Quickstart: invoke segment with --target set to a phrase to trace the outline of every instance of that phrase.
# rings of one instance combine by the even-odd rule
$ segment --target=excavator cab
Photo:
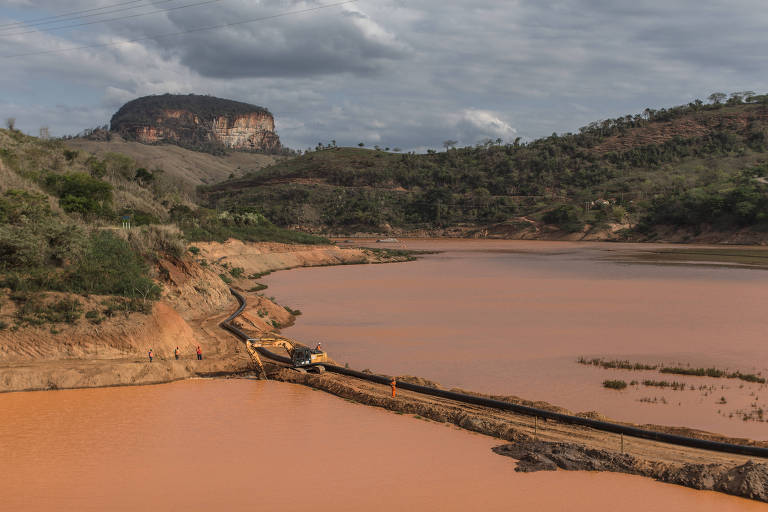
[[[295,347],[291,355],[292,364],[295,366],[306,366],[312,364],[312,351],[307,347]]]

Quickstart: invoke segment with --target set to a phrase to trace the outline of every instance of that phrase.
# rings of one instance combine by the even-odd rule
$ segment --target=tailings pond
[[[765,504],[705,491],[698,491],[627,475],[579,472],[516,474],[514,461],[490,452],[497,440],[452,427],[353,403],[302,386],[250,380],[199,380],[152,386],[0,394],[0,509],[11,511],[240,511],[269,510],[292,511],[494,510],[588,511],[621,509],[628,512],[675,510],[705,512],[765,510]]]
[[[377,247],[440,250],[409,263],[295,269],[272,274],[262,281],[270,286],[264,293],[304,314],[284,334],[312,344],[320,340],[333,358],[354,368],[399,375],[410,374],[434,380],[444,386],[548,402],[576,412],[597,411],[610,418],[638,423],[682,426],[763,440],[768,439],[768,389],[765,384],[734,378],[713,378],[661,373],[658,368],[712,368],[762,379],[768,376],[768,270],[753,265],[768,261],[768,251],[758,248],[697,248],[664,245],[561,242],[408,240],[399,244],[370,244]],[[644,364],[655,369],[631,371],[576,363],[579,357]],[[617,390],[602,387],[605,380],[626,381],[627,389]]]

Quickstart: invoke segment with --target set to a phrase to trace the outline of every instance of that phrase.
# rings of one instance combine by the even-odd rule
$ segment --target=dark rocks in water
[[[636,467],[637,461],[632,455],[614,453],[602,450],[590,449],[575,444],[563,443],[553,443],[541,441],[527,441],[495,447],[493,451],[498,454],[511,457],[518,460],[517,471],[526,472],[561,469],[575,471],[609,471],[638,474]]]
[[[768,463],[757,463],[749,461],[742,465],[729,467],[718,464],[674,464],[652,463],[627,454],[589,448],[569,443],[561,443],[532,440],[523,440],[493,448],[495,453],[518,460],[517,471],[524,472],[564,470],[579,471],[607,471],[646,476],[657,480],[702,490],[712,490],[768,503]]]

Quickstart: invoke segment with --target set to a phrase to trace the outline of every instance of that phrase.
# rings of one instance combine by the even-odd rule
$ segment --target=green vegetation
[[[633,363],[627,360],[605,360],[601,358],[597,358],[587,359],[583,357],[579,357],[577,361],[579,364],[597,366],[606,369],[644,370],[655,370],[659,366],[640,363]]]
[[[739,379],[748,382],[758,383],[762,384],[766,383],[766,379],[754,374],[744,374],[738,371],[734,372],[729,372],[712,367],[708,368],[671,367],[663,367],[658,370],[662,373],[695,376],[701,376],[717,378]]]
[[[209,207],[230,208],[245,204],[258,204],[263,214],[278,226],[303,225],[336,232],[381,231],[387,225],[410,229],[433,229],[466,224],[479,226],[500,223],[523,228],[527,223],[515,224],[520,217],[554,225],[567,232],[603,227],[615,222],[629,224],[627,234],[649,237],[662,225],[680,226],[694,233],[707,228],[726,230],[741,227],[768,230],[767,172],[768,126],[767,96],[739,95],[735,100],[709,104],[699,101],[671,109],[647,110],[642,113],[590,124],[576,133],[550,136],[527,143],[489,141],[473,146],[423,154],[403,154],[360,148],[341,148],[330,145],[236,179],[201,189]]]
[[[19,305],[16,315],[16,320],[19,325],[41,325],[51,323],[74,323],[82,316],[82,306],[78,299],[72,298],[61,298],[56,300],[48,301],[45,294],[23,294],[15,293],[11,298]]]
[[[741,373],[740,371],[730,372],[712,367],[708,368],[692,368],[688,367],[652,365],[641,363],[634,363],[627,360],[605,360],[601,358],[595,358],[589,359],[582,357],[578,357],[577,363],[585,365],[596,366],[605,369],[644,370],[658,370],[660,373],[719,378],[739,379],[748,382],[758,383],[762,384],[766,383],[766,379],[758,375]],[[684,387],[683,383],[647,380],[642,383],[647,386],[657,386],[662,387],[677,384]]]
[[[164,275],[157,264],[163,259],[180,261],[198,254],[201,250],[193,246],[187,249],[187,240],[223,240],[232,237],[248,240],[319,243],[327,240],[276,227],[253,209],[216,212],[198,208],[181,194],[173,181],[166,179],[161,169],[147,170],[125,155],[109,152],[98,158],[82,151],[70,150],[59,140],[39,140],[16,131],[0,130],[0,288],[10,289],[17,306],[17,325],[37,325],[44,323],[72,322],[83,316],[82,308],[75,307],[76,298],[53,301],[43,300],[46,292],[107,296],[103,311],[91,307],[85,314],[86,320],[95,324],[117,313],[149,312],[162,290],[158,283]],[[228,282],[245,274],[243,268],[233,268],[221,277]],[[176,220],[184,231],[173,225]],[[37,293],[41,300],[32,298]]]
[[[644,386],[653,387],[670,388],[673,390],[680,390],[682,391],[686,389],[685,383],[674,381],[671,382],[667,381],[643,380],[642,383]]]
[[[283,306],[285,310],[294,316],[298,316],[302,314],[302,313],[299,309],[295,310],[287,306]]]
[[[268,288],[268,286],[260,283],[256,283],[256,285],[249,289],[247,291],[251,293],[259,292],[264,290]]]
[[[605,388],[617,390],[622,390],[627,387],[627,383],[623,380],[604,380],[602,384]]]
[[[314,236],[303,232],[289,230],[277,227],[254,208],[246,207],[238,207],[218,213],[214,211],[201,208],[193,209],[185,205],[177,205],[170,209],[171,220],[175,222],[183,232],[185,237],[189,241],[213,241],[222,242],[232,238],[253,242],[270,241],[286,243],[315,244],[330,244],[329,240],[323,237]]]

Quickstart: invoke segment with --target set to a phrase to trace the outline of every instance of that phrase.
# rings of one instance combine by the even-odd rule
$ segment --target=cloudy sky
[[[706,98],[711,92],[747,90],[768,93],[768,10],[764,0],[498,0],[453,1],[449,0],[363,0],[290,15],[269,17],[330,4],[333,0],[3,0],[0,10],[0,120],[15,116],[18,128],[35,135],[42,125],[58,136],[105,123],[122,103],[139,96],[169,92],[208,94],[262,105],[273,111],[283,143],[301,149],[334,139],[342,146],[360,142],[407,149],[440,148],[447,138],[471,145],[484,138],[525,139],[574,130],[592,121]],[[228,25],[214,30],[195,30],[218,25]]]

